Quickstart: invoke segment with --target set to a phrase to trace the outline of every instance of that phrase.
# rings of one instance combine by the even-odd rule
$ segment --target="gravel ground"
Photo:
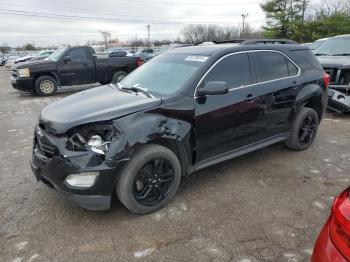
[[[334,197],[349,185],[350,179],[350,116],[339,116],[327,115],[320,127],[318,138],[312,148],[303,152],[291,152],[279,144],[202,170],[183,180],[175,198],[168,206],[153,214],[138,216],[131,214],[117,200],[109,212],[91,212],[75,206],[41,183],[37,183],[31,173],[29,162],[31,156],[32,134],[40,110],[48,104],[69,94],[61,93],[54,97],[42,98],[21,93],[11,88],[8,72],[0,69],[0,261],[202,261],[240,261],[244,262],[265,261],[309,261],[316,238],[328,215]]]

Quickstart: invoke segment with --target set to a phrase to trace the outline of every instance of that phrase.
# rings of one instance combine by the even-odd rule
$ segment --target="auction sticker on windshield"
[[[200,62],[204,62],[209,58],[205,56],[189,56],[185,58],[185,61],[191,61]]]

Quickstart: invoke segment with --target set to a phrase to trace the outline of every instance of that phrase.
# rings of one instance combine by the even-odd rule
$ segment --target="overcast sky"
[[[258,28],[264,24],[264,16],[259,4],[264,0],[59,0],[18,0],[14,1],[0,0],[0,44],[5,43],[12,46],[16,46],[35,41],[36,46],[41,46],[53,44],[84,44],[88,40],[100,40],[99,30],[106,30],[111,32],[113,37],[122,40],[127,40],[134,37],[147,38],[146,24],[151,24],[151,40],[162,39],[174,39],[179,36],[182,28],[190,23],[215,23],[223,25],[237,25],[242,22],[241,13],[250,13],[246,20],[251,26]]]

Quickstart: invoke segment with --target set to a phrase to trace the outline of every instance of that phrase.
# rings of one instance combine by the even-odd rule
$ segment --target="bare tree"
[[[217,25],[189,25],[184,28],[181,32],[182,35],[185,43],[198,43],[208,41],[233,40],[232,39],[238,38],[238,28],[236,27],[220,27]]]
[[[109,49],[108,48],[108,41],[111,37],[111,33],[107,31],[104,31],[100,30],[99,32],[101,33],[105,46],[105,50]]]
[[[346,12],[349,13],[350,0],[322,0],[321,6],[324,11],[326,15],[330,15],[334,13],[342,12]]]

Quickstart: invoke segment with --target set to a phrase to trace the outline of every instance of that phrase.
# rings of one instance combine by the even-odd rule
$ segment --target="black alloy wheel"
[[[290,131],[290,136],[285,142],[286,146],[291,149],[299,151],[305,150],[311,146],[315,140],[317,134],[319,123],[319,117],[316,111],[312,108],[304,107],[298,113],[295,119],[292,127]]]
[[[308,145],[314,140],[318,123],[316,122],[318,122],[313,115],[308,115],[304,120],[301,126],[300,127],[298,136],[299,142],[302,146]]]
[[[143,205],[148,206],[153,206],[159,204],[162,200],[166,198],[174,181],[175,177],[175,173],[171,163],[164,159],[160,158],[157,158],[147,163],[142,167],[138,173],[134,182],[133,191],[133,195],[138,202]]]
[[[116,192],[120,202],[132,212],[138,214],[144,214],[153,212],[163,207],[171,201],[175,195],[180,183],[182,174],[180,161],[175,153],[170,149],[160,145],[148,144],[136,151],[130,159],[119,172],[116,187]]]

